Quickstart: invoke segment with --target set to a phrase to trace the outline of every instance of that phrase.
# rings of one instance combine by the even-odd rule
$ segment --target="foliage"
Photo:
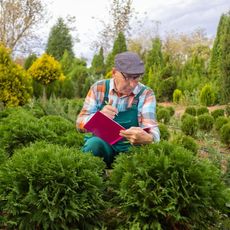
[[[31,76],[36,80],[44,85],[47,85],[56,80],[61,76],[61,67],[59,63],[52,57],[45,53],[41,57],[37,59],[29,69],[28,71]]]
[[[166,108],[162,108],[158,110],[157,111],[157,119],[158,121],[163,123],[165,124],[169,123],[170,119],[170,111]]]
[[[219,131],[222,127],[222,126],[230,121],[227,117],[221,116],[219,116],[216,120],[214,125],[217,131],[218,130]]]
[[[12,159],[2,166],[0,170],[0,198],[1,208],[5,213],[5,223],[9,228],[24,229],[95,229],[96,226],[100,226],[99,217],[105,205],[102,195],[104,187],[101,175],[105,166],[101,159],[96,158],[89,154],[84,154],[74,149],[69,149],[56,145],[47,144],[44,142],[34,144],[16,152]]]
[[[229,118],[230,114],[230,105],[228,105],[225,107],[225,112],[227,117],[228,116]]]
[[[220,130],[220,137],[222,142],[228,146],[230,146],[230,124],[229,121],[226,125],[225,123]]]
[[[3,149],[0,149],[0,165],[6,161],[7,159],[7,155]]]
[[[199,106],[201,107],[197,107],[196,111],[197,115],[198,116],[205,113],[209,113],[209,112],[208,108],[204,106]]]
[[[196,108],[192,106],[188,106],[187,108],[186,106],[185,113],[189,114],[193,116],[196,116],[197,110],[196,112]]]
[[[1,81],[0,88],[0,102],[2,102],[6,107],[22,105],[26,103],[27,103],[31,96],[32,92],[31,78],[28,75],[20,66],[15,64],[12,60],[9,52],[4,46],[0,45],[0,83]]]
[[[58,18],[57,23],[52,27],[50,32],[46,49],[46,53],[55,58],[55,59],[59,61],[61,60],[63,56],[65,51],[67,51],[71,57],[74,57],[73,46],[73,40],[71,36],[69,27],[66,24],[62,18]]]
[[[98,54],[95,54],[92,60],[91,65],[92,70],[96,73],[94,74],[105,74],[105,70],[104,57],[103,48],[101,47]]]
[[[170,133],[166,125],[159,123],[158,128],[159,126],[160,135],[160,139],[163,140],[169,140],[170,136]]]
[[[193,116],[188,114],[188,115],[185,116],[182,120],[181,129],[186,135],[195,136],[197,132],[198,126],[196,117]]]
[[[178,89],[175,89],[173,93],[173,102],[176,103],[180,103],[182,99],[182,95],[183,97],[182,92],[182,91]]]
[[[62,71],[64,75],[66,75],[71,72],[72,69],[75,63],[74,64],[74,59],[72,55],[66,50],[65,50],[63,55],[60,61]]]
[[[37,55],[35,54],[30,54],[26,59],[24,63],[24,66],[23,66],[25,70],[27,70],[32,66],[33,62],[37,59]]]
[[[214,118],[209,114],[201,114],[203,115],[199,115],[197,118],[198,123],[198,127],[202,130],[206,131],[207,132],[211,131],[213,127],[214,122]]]
[[[205,106],[209,106],[213,105],[216,99],[215,96],[215,94],[212,87],[210,86],[212,85],[207,84],[201,89],[200,96],[200,100],[201,104]]]
[[[5,0],[1,1],[0,8],[0,40],[4,45],[14,51],[18,50],[23,51],[28,50],[29,46],[31,40],[35,38],[35,26],[39,26],[39,23],[44,21],[45,17],[45,3],[40,0],[35,0],[31,1],[25,0],[17,1]]]
[[[171,117],[175,114],[175,108],[172,106],[167,106],[166,109],[168,109]]]
[[[219,117],[222,116],[224,116],[225,111],[223,110],[225,109],[217,109],[213,111],[212,110],[211,114],[215,120]]]
[[[134,229],[133,226],[140,226],[136,229],[206,229],[217,224],[220,216],[219,213],[224,213],[225,205],[229,200],[229,192],[221,179],[221,171],[207,159],[200,159],[184,148],[165,142],[160,142],[159,144],[147,145],[140,148],[133,148],[131,154],[122,154],[117,157],[111,176],[111,185],[116,195],[116,200],[126,219],[125,223],[122,223],[125,229]]]

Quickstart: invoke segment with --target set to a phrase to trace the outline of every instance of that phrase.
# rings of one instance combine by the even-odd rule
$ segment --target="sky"
[[[159,21],[159,33],[162,35],[168,31],[173,31],[181,33],[190,33],[196,29],[200,28],[204,29],[208,37],[212,38],[215,37],[217,28],[219,22],[220,16],[230,10],[230,4],[229,0],[133,0],[132,5],[136,13],[138,11],[137,17],[144,22],[147,17],[148,20]],[[76,21],[77,35],[80,41],[74,45],[74,52],[77,57],[84,57],[90,62],[95,52],[92,48],[92,42],[97,39],[99,33],[102,29],[102,24],[99,20],[108,21],[109,17],[109,10],[112,0],[50,0],[50,2],[47,6],[50,17],[48,24],[42,31],[44,39],[47,39],[49,34],[50,29],[57,21],[58,16],[64,18],[68,15],[76,17]],[[136,23],[135,19],[132,23]]]

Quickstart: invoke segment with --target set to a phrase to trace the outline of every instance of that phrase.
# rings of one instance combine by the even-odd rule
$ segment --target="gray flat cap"
[[[136,53],[127,51],[127,52],[120,53],[115,56],[115,67],[117,70],[126,74],[143,74],[144,72],[144,63]]]

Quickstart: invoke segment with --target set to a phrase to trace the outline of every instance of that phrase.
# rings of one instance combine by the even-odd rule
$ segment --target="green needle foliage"
[[[104,184],[101,176],[105,166],[102,160],[89,154],[84,154],[74,149],[67,148],[42,142],[37,142],[29,147],[19,150],[13,155],[11,159],[1,166],[0,171],[0,213],[4,211],[4,217],[2,225],[7,226],[7,229],[22,229],[26,230],[51,229],[94,229],[100,225],[98,217],[103,209],[105,204],[102,196],[104,189]]]
[[[111,177],[111,185],[117,197],[115,200],[126,218],[126,224],[125,229],[209,229],[210,226],[215,226],[219,220],[220,214],[225,212],[225,205],[230,199],[229,192],[221,179],[221,173],[219,169],[207,159],[200,159],[189,151],[179,146],[165,142],[132,149],[132,154],[122,154],[117,157]]]

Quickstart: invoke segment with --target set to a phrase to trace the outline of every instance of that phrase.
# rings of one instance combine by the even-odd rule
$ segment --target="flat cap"
[[[126,74],[137,75],[135,74],[140,74],[140,75],[144,73],[144,64],[143,62],[137,54],[133,52],[128,51],[126,52],[120,53],[115,56],[115,67],[117,70]]]

